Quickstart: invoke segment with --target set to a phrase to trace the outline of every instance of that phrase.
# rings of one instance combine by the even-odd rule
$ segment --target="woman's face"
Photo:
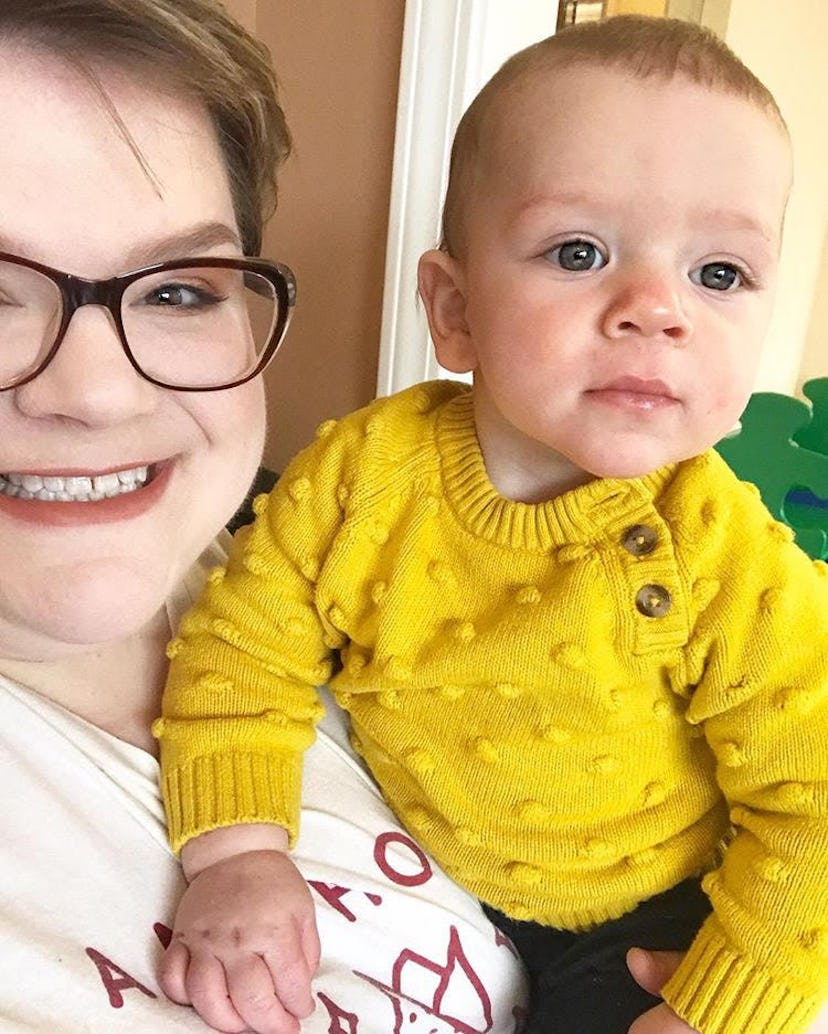
[[[0,657],[47,659],[134,633],[153,617],[176,581],[238,506],[254,475],[262,450],[265,417],[261,379],[232,390],[209,393],[175,393],[140,379],[129,364],[105,310],[89,305],[76,312],[58,355],[40,376],[20,388],[0,393],[0,473],[90,477],[146,466],[151,470],[147,485],[119,498],[123,505],[27,503],[0,494]],[[142,168],[93,88],[57,59],[0,44],[0,249],[85,277],[102,278],[168,258],[197,255],[238,256],[241,252],[226,172],[208,115],[188,100],[154,91],[150,74],[141,79],[99,71],[101,81],[152,175]]]

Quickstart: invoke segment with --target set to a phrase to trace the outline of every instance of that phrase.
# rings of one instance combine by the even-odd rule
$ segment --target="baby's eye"
[[[596,246],[588,241],[578,239],[566,242],[546,252],[544,257],[565,270],[572,271],[583,271],[597,269],[606,265],[606,259]]]
[[[746,284],[746,279],[740,270],[734,265],[724,262],[710,262],[691,272],[690,277],[694,283],[712,290],[722,292],[728,292]]]

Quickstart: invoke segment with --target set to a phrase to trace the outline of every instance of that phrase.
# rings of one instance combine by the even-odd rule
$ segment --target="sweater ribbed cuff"
[[[254,753],[196,757],[181,767],[167,769],[162,780],[162,791],[167,812],[168,834],[173,851],[177,854],[185,842],[195,836],[229,825],[258,822],[278,824],[288,830],[291,848],[295,842],[298,830],[301,792],[302,755],[261,756]]]
[[[820,1003],[816,998],[806,997],[782,983],[766,971],[756,969],[749,960],[733,951],[714,917],[705,923],[676,972],[663,989],[663,998],[683,1020],[703,1034],[804,1034],[817,1014]]]

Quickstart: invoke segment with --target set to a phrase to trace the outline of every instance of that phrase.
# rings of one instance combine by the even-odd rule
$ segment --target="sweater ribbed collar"
[[[498,492],[489,479],[476,433],[471,391],[463,391],[441,407],[435,430],[446,499],[457,517],[472,534],[503,546],[541,553],[562,545],[592,541],[627,515],[633,521],[652,504],[675,475],[677,464],[668,465],[637,479],[598,479],[545,502],[530,504],[507,499]]]

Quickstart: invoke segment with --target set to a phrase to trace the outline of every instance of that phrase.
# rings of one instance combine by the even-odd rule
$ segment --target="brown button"
[[[654,529],[646,525],[638,524],[627,529],[621,539],[622,546],[630,553],[635,556],[645,556],[654,551],[658,541],[658,536]]]
[[[642,587],[636,595],[636,606],[640,613],[648,617],[661,617],[667,614],[672,605],[671,594],[661,585],[649,584]]]

